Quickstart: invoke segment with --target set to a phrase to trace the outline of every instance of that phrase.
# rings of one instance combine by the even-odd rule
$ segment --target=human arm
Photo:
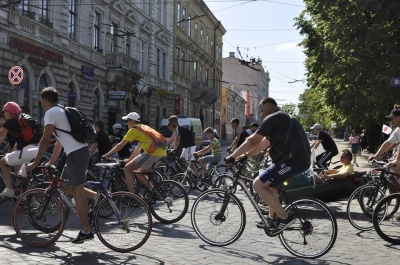
[[[181,137],[178,133],[175,138],[173,149],[176,150],[177,150],[180,144],[180,141]]]
[[[60,155],[63,147],[62,147],[61,143],[57,140],[55,144],[54,143],[54,147],[53,150],[52,155],[49,162],[50,165],[55,165],[56,161]]]
[[[39,146],[37,154],[33,162],[29,164],[28,165],[26,169],[27,172],[30,172],[40,164],[42,158],[46,152],[51,141],[52,134],[54,131],[55,125],[53,124],[47,124],[44,128],[43,134],[41,139],[39,143]]]
[[[167,143],[167,145],[169,145],[175,141],[177,134],[176,136],[176,131],[174,131],[169,139]]]
[[[270,143],[266,137],[264,137],[258,145],[252,149],[246,152],[246,156],[249,157],[251,157],[260,153],[269,147]]]
[[[268,146],[270,145],[270,141],[266,138],[260,134],[256,133],[246,138],[246,139],[240,147],[235,150],[230,156],[236,159],[239,156],[253,149],[254,148],[258,148],[262,149],[260,151],[264,149]],[[250,155],[254,155],[255,151],[250,153]],[[259,143],[263,142],[263,144],[262,145]],[[257,146],[260,145],[260,147]]]
[[[369,156],[368,161],[370,161],[374,159],[376,159],[383,155],[383,154],[389,150],[393,143],[392,143],[387,140],[387,141],[384,142],[375,154]]]
[[[236,136],[233,142],[232,143],[227,149],[229,151],[235,150],[237,144],[240,139],[240,135],[242,131],[242,128],[240,127],[239,126],[236,130]]]
[[[4,142],[7,136],[8,131],[5,127],[1,127],[0,130],[0,145]]]
[[[90,154],[92,154],[97,150],[98,144],[99,143],[95,142],[91,145],[90,150]]]
[[[112,154],[116,153],[122,149],[128,142],[129,144],[129,141],[124,139],[122,141],[117,144],[108,152],[105,155],[101,156],[105,159],[108,159]]]
[[[323,140],[317,140],[313,142],[310,147],[312,149],[317,149],[319,145],[322,141]]]
[[[125,164],[129,163],[131,161],[137,156],[138,156],[142,148],[140,143],[138,143],[138,144],[130,156],[126,161],[125,159]]]
[[[211,151],[212,148],[211,145],[206,146],[208,147],[203,148],[203,149],[196,152],[194,152],[194,154],[201,155],[203,155],[208,152]]]

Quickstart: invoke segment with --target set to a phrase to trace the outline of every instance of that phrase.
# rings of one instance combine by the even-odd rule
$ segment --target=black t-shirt
[[[107,135],[104,131],[99,131],[96,133],[96,137],[94,141],[94,142],[98,144],[97,149],[98,147],[99,154],[101,158],[104,154],[105,154],[110,151],[112,147],[111,144],[111,143]]]
[[[263,121],[256,133],[265,136],[271,142],[271,147],[279,142],[284,143],[286,138],[287,133],[289,129],[290,123],[290,115],[282,111],[278,111],[274,113],[267,116]],[[300,165],[310,165],[310,152],[309,143],[307,139],[306,135],[300,123],[296,119],[292,119],[292,126],[290,135],[286,145],[287,150],[293,155],[291,160],[295,162]]]
[[[337,155],[338,153],[338,149],[335,142],[334,141],[326,132],[322,131],[320,131],[317,140],[321,140],[322,147],[323,147],[325,151],[330,152],[334,155],[333,156]]]
[[[191,147],[196,145],[195,143],[195,139],[191,131],[187,128],[179,125],[177,128],[177,135],[181,136],[180,137],[180,145],[184,148],[186,148]]]
[[[118,152],[119,159],[129,158],[130,156],[129,144],[127,144],[119,151]],[[124,137],[124,134],[121,132],[118,133],[114,135],[114,140],[112,144],[113,145],[114,145],[122,141]]]
[[[242,131],[239,137],[239,141],[237,143],[236,147],[238,148],[246,139],[249,135],[244,127],[243,129],[242,127]],[[235,139],[237,134],[235,129],[235,131]]]
[[[6,120],[3,126],[5,128],[8,130],[7,139],[10,143],[10,148],[13,148],[14,144],[17,143],[18,143],[18,149],[22,149],[24,144],[24,141],[22,137],[22,133],[20,127],[16,118]]]

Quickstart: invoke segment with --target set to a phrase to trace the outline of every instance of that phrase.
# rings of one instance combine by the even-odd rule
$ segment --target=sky
[[[293,103],[297,105],[299,96],[306,89],[305,74],[306,70],[304,65],[305,57],[301,47],[297,45],[303,38],[294,25],[294,18],[299,16],[305,6],[302,0],[255,0],[251,1],[231,0],[203,0],[221,23],[227,31],[223,38],[223,58],[228,57],[230,52],[235,52],[237,59],[239,56],[237,46],[244,60],[248,60],[251,58],[261,58],[265,70],[269,72],[271,81],[270,84],[270,96],[277,100],[279,105],[288,104]]]

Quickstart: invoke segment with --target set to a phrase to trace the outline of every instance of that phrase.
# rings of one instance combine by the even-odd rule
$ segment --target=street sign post
[[[17,85],[21,83],[23,81],[24,77],[24,72],[22,68],[18,66],[15,66],[11,68],[8,74],[8,78],[11,84],[13,85]]]
[[[390,82],[393,87],[400,87],[400,77],[393,77]]]

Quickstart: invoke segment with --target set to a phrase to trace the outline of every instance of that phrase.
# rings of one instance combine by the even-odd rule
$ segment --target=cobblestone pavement
[[[97,239],[78,245],[70,244],[70,240],[75,237],[79,229],[77,218],[71,212],[64,234],[55,245],[45,248],[34,248],[24,245],[16,235],[12,225],[12,202],[1,203],[0,228],[0,259],[2,264],[54,264],[183,264],[337,264],[397,264],[400,257],[400,246],[391,245],[382,240],[374,231],[360,232],[354,229],[347,221],[345,211],[347,201],[340,201],[328,204],[337,217],[339,231],[336,243],[329,253],[317,260],[305,260],[294,257],[284,249],[278,238],[267,237],[261,230],[255,227],[254,222],[257,218],[256,214],[247,200],[243,199],[247,217],[247,223],[245,231],[238,241],[226,247],[215,247],[207,245],[197,237],[190,223],[190,212],[178,223],[171,225],[164,225],[155,220],[151,236],[144,246],[134,252],[122,254],[109,250]],[[366,161],[367,154],[363,154],[359,161],[360,169],[368,169]],[[337,139],[339,150],[345,148],[349,145]],[[191,204],[195,198],[195,195],[191,195]],[[238,192],[240,199],[244,197]]]

